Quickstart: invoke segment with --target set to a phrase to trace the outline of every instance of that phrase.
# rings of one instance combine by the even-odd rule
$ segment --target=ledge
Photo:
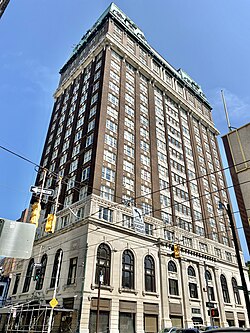
[[[138,290],[132,289],[122,288],[118,288],[118,292],[121,293],[129,293],[137,295],[138,294]]]

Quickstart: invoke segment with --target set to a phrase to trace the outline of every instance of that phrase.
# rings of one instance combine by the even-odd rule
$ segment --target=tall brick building
[[[38,330],[46,326],[50,310],[48,303],[52,297],[60,253],[62,258],[57,296],[59,303],[55,310],[54,331],[71,327],[72,331],[95,332],[97,309],[99,303],[99,331],[122,332],[158,332],[161,328],[170,326],[189,327],[216,324],[223,326],[249,325],[242,291],[237,290],[240,282],[227,216],[218,210],[219,201],[227,203],[229,199],[216,138],[218,134],[211,117],[211,107],[200,86],[183,70],[176,70],[149,45],[142,31],[116,5],[111,4],[94,25],[82,38],[70,58],[60,71],[61,78],[54,96],[55,102],[40,165],[48,169],[45,187],[55,189],[54,197],[46,198],[31,261],[18,261],[14,273],[19,280],[13,279],[10,289],[11,302],[18,305],[18,316],[23,318],[18,325],[30,325]],[[47,214],[54,212],[59,177],[62,177],[55,234],[47,235],[44,230]],[[35,283],[31,278],[34,274],[33,263],[43,262],[42,274]],[[42,168],[36,180],[36,186],[41,186],[43,179]],[[209,308],[218,308],[218,316],[211,319]],[[173,255],[173,244],[179,249],[180,257]],[[103,279],[98,300],[98,289],[100,275]],[[19,303],[27,310],[23,316]]]

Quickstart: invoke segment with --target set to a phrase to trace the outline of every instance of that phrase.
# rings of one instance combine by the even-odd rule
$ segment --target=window
[[[109,200],[113,200],[114,198],[114,190],[112,188],[102,185],[101,184],[100,195],[101,197],[106,199]]]
[[[86,163],[91,160],[92,153],[92,149],[88,150],[87,152],[85,152],[83,160],[83,163]]]
[[[34,259],[31,259],[28,265],[28,267],[26,272],[25,283],[24,281],[23,291],[21,292],[25,293],[23,292],[28,292],[29,290],[31,280],[33,271],[34,263]]]
[[[102,276],[103,274],[103,285],[110,285],[110,276],[111,256],[111,251],[109,247],[105,244],[101,244],[98,248],[97,253],[96,270],[95,283],[98,284],[99,284],[101,274]]]
[[[133,217],[129,216],[123,214],[123,220],[122,220],[124,228],[125,227],[134,229],[132,228],[134,228]]]
[[[168,271],[171,272],[177,272],[177,268],[175,263],[171,260],[171,261],[168,262]]]
[[[125,154],[130,157],[134,157],[134,149],[133,148],[128,146],[129,145],[124,144],[124,154]]]
[[[15,282],[14,287],[12,293],[12,295],[15,295],[17,292],[18,288],[21,275],[19,272],[18,274],[16,274]]]
[[[230,298],[228,288],[227,281],[224,275],[221,275],[220,279],[221,283],[222,292],[223,296],[223,299],[225,303],[230,303]]]
[[[105,134],[105,143],[111,147],[116,148],[117,146],[117,140],[113,137],[107,134]]]
[[[67,285],[70,285],[75,284],[76,280],[77,266],[77,262],[78,258],[76,256],[75,258],[71,258],[70,261],[68,277],[67,281]]]
[[[151,235],[152,237],[153,233],[153,225],[149,223],[145,223],[145,234],[147,235]]]
[[[208,299],[211,301],[215,301],[215,299],[214,290],[212,286],[208,286]]]
[[[123,165],[123,170],[130,173],[134,173],[134,164],[126,160],[124,160]]]
[[[155,266],[153,258],[149,255],[148,254],[145,258],[144,263],[145,285],[145,290],[149,292],[154,292],[156,291],[155,280]]]
[[[115,106],[118,106],[119,102],[118,98],[112,94],[110,92],[108,95],[108,101]]]
[[[234,295],[235,303],[236,304],[241,304],[241,298],[240,300],[239,290],[238,288],[236,279],[233,276],[232,281],[232,286]]]
[[[198,298],[198,293],[197,284],[193,283],[189,283],[189,294],[191,298]]]
[[[195,277],[196,275],[194,268],[191,266],[189,266],[188,269],[188,276]]]
[[[37,290],[41,290],[43,288],[43,284],[45,276],[46,267],[47,263],[47,256],[45,253],[42,257],[41,262],[41,268],[39,277],[36,283],[36,285],[35,289]]]
[[[111,131],[116,133],[117,131],[117,125],[113,122],[111,120],[107,119],[106,122],[106,128],[110,130]]]
[[[99,218],[105,220],[109,222],[112,222],[113,220],[113,211],[106,207],[101,207],[100,205],[99,210]]]
[[[126,250],[123,252],[122,263],[122,286],[123,288],[134,289],[134,258],[133,254],[130,250]]]
[[[116,162],[116,154],[114,154],[114,153],[107,150],[104,150],[104,155],[103,153],[104,159],[104,160],[112,164],[115,164]]]
[[[205,275],[205,279],[208,281],[212,281],[212,276],[210,271],[206,270]]]
[[[169,294],[172,295],[179,295],[178,286],[178,280],[174,279],[169,279]]]
[[[93,119],[93,120],[89,122],[87,131],[89,132],[94,129],[95,125],[95,119]]]
[[[86,167],[88,168],[83,169],[82,174],[82,181],[87,180],[89,178],[90,172],[90,167]]]
[[[93,133],[91,134],[88,136],[87,135],[85,147],[87,147],[93,143],[94,135]]]
[[[115,171],[106,167],[102,167],[102,178],[112,182],[116,181],[115,180]]]
[[[57,251],[55,255],[53,267],[52,272],[51,280],[50,284],[50,288],[54,288],[55,286],[57,270],[58,270],[59,260],[60,254],[61,252],[62,253],[62,250],[60,249],[58,250]],[[58,283],[60,280],[60,275],[62,259],[62,254],[61,255],[60,262],[60,263],[58,279]]]
[[[78,160],[77,159],[73,161],[70,165],[69,171],[70,173],[77,169]]]

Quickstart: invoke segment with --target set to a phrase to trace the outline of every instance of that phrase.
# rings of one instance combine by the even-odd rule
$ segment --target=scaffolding
[[[13,305],[9,306],[7,311],[8,313],[8,319],[5,328],[4,332],[9,333],[27,333],[47,333],[48,329],[49,317],[52,309],[49,304],[42,304],[32,302],[28,303]],[[51,333],[60,333],[62,332],[73,333],[72,326],[72,320],[73,314],[77,310],[60,308],[54,308],[53,323]]]

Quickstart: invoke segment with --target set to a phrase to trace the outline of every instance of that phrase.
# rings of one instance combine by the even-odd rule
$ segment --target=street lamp
[[[235,249],[237,261],[239,269],[244,296],[249,320],[250,322],[250,302],[248,292],[248,290],[244,274],[244,272],[241,259],[240,254],[239,246],[236,233],[235,225],[233,221],[231,209],[229,204],[225,204],[221,202],[219,202],[219,209],[223,210],[225,209],[227,213],[230,223],[230,225],[232,233],[233,241]]]

